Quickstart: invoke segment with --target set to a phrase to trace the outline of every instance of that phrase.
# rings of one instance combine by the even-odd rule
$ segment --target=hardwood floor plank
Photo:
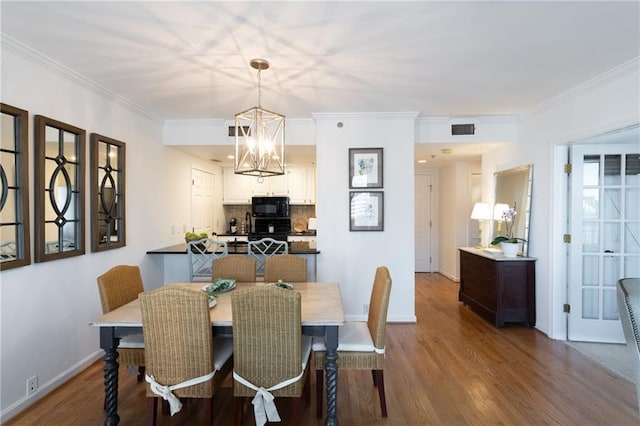
[[[497,329],[457,301],[457,284],[437,274],[416,274],[416,324],[389,324],[387,328],[385,371],[385,384],[389,417],[381,419],[378,396],[368,371],[339,371],[338,409],[340,424],[349,426],[408,425],[524,425],[552,424],[575,425],[640,425],[634,384],[604,368],[561,341],[554,341],[534,329],[511,326]],[[103,395],[102,362],[97,362],[5,425],[101,425],[103,421],[102,401]],[[120,369],[119,413],[122,425],[145,425],[145,386]],[[214,413],[216,426],[233,424],[231,382],[229,378],[215,400]],[[202,403],[196,400],[188,404],[174,417],[158,415],[159,424],[163,426],[201,423]],[[325,420],[316,420],[313,404],[302,409],[302,425],[321,426]],[[289,401],[276,401],[285,426],[289,418]],[[250,407],[244,417],[244,425],[254,424]]]

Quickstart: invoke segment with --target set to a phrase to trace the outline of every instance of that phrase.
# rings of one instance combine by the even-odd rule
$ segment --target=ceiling
[[[306,118],[321,112],[416,112],[423,116],[451,117],[519,114],[640,55],[640,3],[604,1],[514,2],[473,1],[349,2],[334,1],[122,2],[14,2],[0,1],[2,36],[36,51],[121,97],[157,120],[228,118],[257,104],[257,73],[248,65],[252,58],[266,58],[272,66],[262,73],[262,106],[292,118]],[[434,159],[441,157],[440,146],[430,146],[428,152],[416,154]],[[458,151],[473,150],[471,146],[458,146],[452,156],[463,155]],[[203,154],[211,158],[220,154],[212,152]]]

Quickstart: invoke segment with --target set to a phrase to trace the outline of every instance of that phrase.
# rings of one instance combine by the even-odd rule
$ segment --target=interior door
[[[192,232],[200,233],[205,232],[210,235],[213,231],[214,217],[214,175],[204,171],[196,169],[192,169],[192,177],[191,206],[192,204],[191,216]]]
[[[569,284],[568,292],[570,308],[568,328],[569,340],[621,343],[625,341],[618,315],[616,300],[616,284],[620,277],[640,277],[640,147],[637,143],[627,144],[573,145],[570,152],[572,168],[570,178],[570,223],[571,243],[569,247]]]
[[[432,186],[431,175],[427,174],[419,174],[415,176],[415,272],[432,272],[431,251],[431,206]]]

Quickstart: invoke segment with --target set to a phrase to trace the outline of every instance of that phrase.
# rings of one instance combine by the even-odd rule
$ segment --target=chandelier
[[[251,67],[257,70],[258,86],[258,106],[235,115],[235,166],[234,173],[239,174],[257,176],[259,181],[266,177],[284,174],[284,130],[285,116],[277,113],[266,110],[261,107],[261,72],[269,68],[269,61],[262,59],[254,59],[250,61]]]

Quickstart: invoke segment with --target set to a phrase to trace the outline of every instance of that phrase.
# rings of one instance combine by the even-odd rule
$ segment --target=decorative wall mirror
[[[125,229],[125,143],[95,133],[91,135],[90,160],[90,198],[92,219],[91,224],[91,250],[95,252],[126,246]]]
[[[5,270],[31,264],[30,245],[28,163],[28,112],[24,110],[0,103],[0,239],[0,270]]]
[[[35,262],[41,262],[85,254],[84,235],[84,200],[85,130],[42,116],[35,116],[35,125]]]
[[[506,209],[514,207],[517,213],[514,218],[512,228],[512,236],[524,239],[519,255],[528,256],[529,229],[530,223],[532,181],[533,165],[525,165],[506,170],[500,171],[494,173],[494,196],[493,213],[492,240],[499,235],[506,235],[507,229],[507,225],[502,217],[502,212]]]

